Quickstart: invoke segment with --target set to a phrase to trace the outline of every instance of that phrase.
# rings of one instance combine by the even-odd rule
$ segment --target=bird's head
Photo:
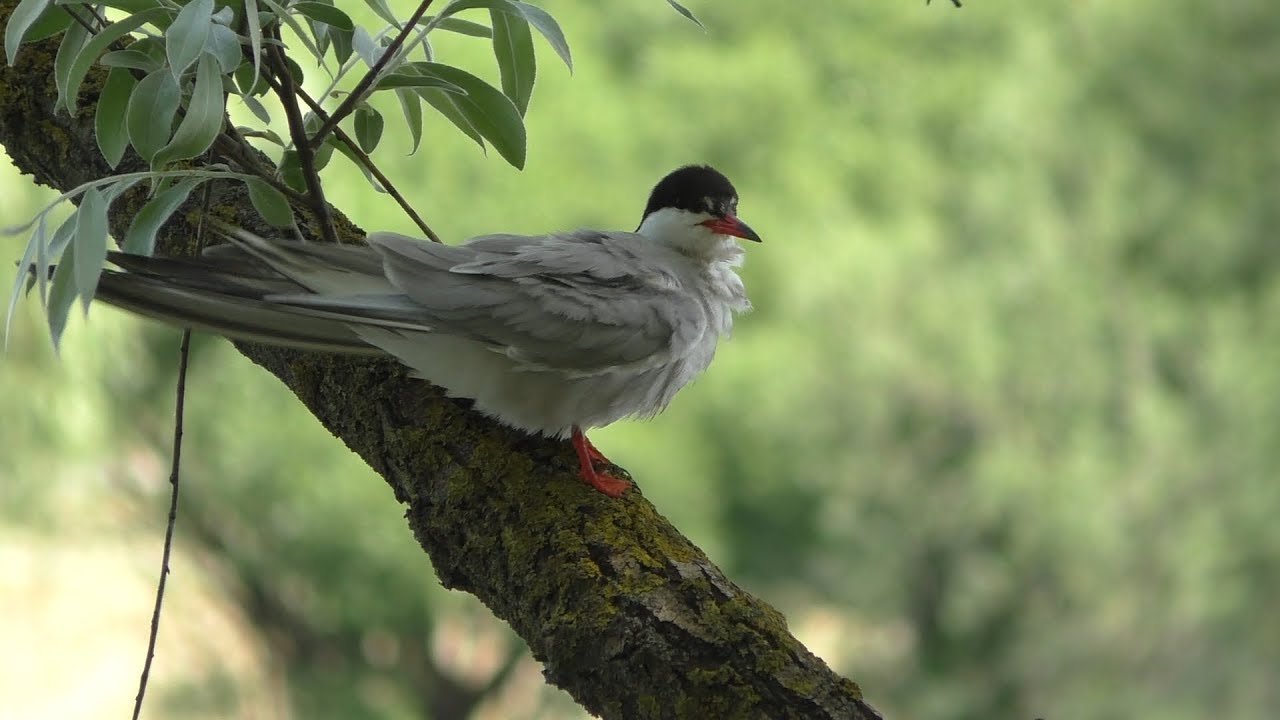
[[[730,236],[760,242],[758,234],[736,216],[738,196],[733,184],[723,175],[711,167],[703,165],[690,165],[675,170],[662,179],[653,189],[637,232],[649,238],[667,243],[684,252],[712,256],[721,255]]]

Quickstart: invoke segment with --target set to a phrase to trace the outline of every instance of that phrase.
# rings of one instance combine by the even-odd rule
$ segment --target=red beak
[[[705,226],[717,233],[741,238],[757,242],[763,242],[758,234],[746,224],[734,216],[730,215],[720,218],[713,218],[702,223]]]

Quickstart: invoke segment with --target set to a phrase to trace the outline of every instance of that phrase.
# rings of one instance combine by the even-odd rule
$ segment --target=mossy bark
[[[515,629],[545,667],[545,676],[592,712],[606,718],[875,718],[854,683],[837,675],[791,636],[780,613],[737,587],[636,490],[615,501],[595,492],[576,479],[574,458],[567,443],[528,437],[471,412],[465,402],[445,398],[438,388],[412,378],[394,361],[363,361],[242,344],[239,351],[283,381],[316,417],[383,477],[407,509],[409,523],[444,586],[472,593]],[[22,46],[16,65],[0,71],[0,140],[17,166],[37,182],[64,190],[111,172],[99,154],[93,135],[93,112],[104,74],[92,71],[82,90],[77,117],[53,113],[56,39]],[[239,187],[217,183],[211,197],[214,214],[257,232],[268,233]],[[190,252],[196,211],[194,199],[162,231],[160,253]],[[119,238],[143,199],[137,192],[125,196],[112,208],[112,230]],[[356,241],[361,234],[339,215],[339,234]],[[0,0],[0,26],[5,25],[17,0]],[[122,171],[145,169],[132,154],[123,163]]]

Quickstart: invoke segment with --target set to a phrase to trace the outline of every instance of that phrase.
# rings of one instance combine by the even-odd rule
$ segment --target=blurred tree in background
[[[706,376],[656,422],[612,427],[596,440],[643,482],[648,497],[738,580],[785,610],[798,634],[891,718],[1272,717],[1280,707],[1280,616],[1271,608],[1280,591],[1280,246],[1277,16],[1262,0],[1209,4],[1180,0],[964,7],[817,1],[798,12],[763,1],[694,7],[710,31],[704,36],[653,2],[555,7],[580,61],[572,81],[547,64],[529,121],[531,155],[521,174],[439,127],[410,158],[385,141],[378,160],[393,178],[410,178],[418,208],[447,240],[497,230],[528,233],[583,226],[633,228],[650,182],[678,163],[710,161],[739,185],[742,214],[767,240],[750,250],[746,278],[756,307]],[[265,375],[211,339],[193,357],[179,559],[158,660],[163,702],[150,710],[172,717],[566,717],[581,711],[542,681],[514,638],[468,597],[439,590],[386,488]],[[0,374],[0,551],[14,569],[0,589],[7,654],[0,697],[21,697],[23,716],[116,717],[132,695],[159,543],[176,337],[99,306],[66,334],[64,360],[54,360],[32,306],[16,322]],[[329,175],[329,197],[368,228],[412,231],[382,195]],[[42,196],[9,171],[0,205],[7,223],[28,217]],[[123,625],[62,598],[84,592],[136,605]],[[114,638],[100,654],[94,640],[48,630],[68,625]],[[54,700],[66,693],[87,695],[82,708]],[[459,37],[456,54],[490,52]]]

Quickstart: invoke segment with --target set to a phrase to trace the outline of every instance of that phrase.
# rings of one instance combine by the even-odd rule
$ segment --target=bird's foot
[[[631,482],[596,470],[594,463],[598,461],[609,465],[613,464],[599,452],[579,429],[574,428],[571,437],[571,442],[578,456],[580,467],[580,477],[589,485],[598,491],[610,497],[616,498],[621,497],[626,490],[632,486]]]

